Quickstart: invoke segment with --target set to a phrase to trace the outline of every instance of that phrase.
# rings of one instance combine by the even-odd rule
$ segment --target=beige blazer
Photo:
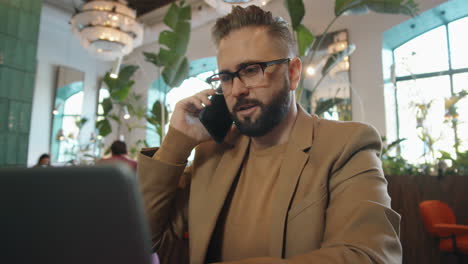
[[[387,192],[387,183],[383,175],[379,155],[381,142],[375,128],[361,123],[330,121],[306,114],[299,106],[298,116],[290,137],[274,194],[274,204],[271,226],[270,257],[287,259],[287,263],[357,263],[402,263],[402,249],[399,240],[399,215],[390,208],[390,198]],[[183,243],[183,234],[188,228],[189,238],[189,255],[191,264],[204,264],[211,236],[231,185],[238,173],[250,142],[248,137],[233,132],[223,144],[219,145],[213,142],[198,145],[194,161],[187,174],[191,179],[189,195],[176,187],[186,165],[170,165],[150,158],[154,150],[144,150],[139,157],[139,175],[141,188],[152,232],[155,249],[162,255],[167,254],[164,250],[172,247],[164,241]],[[267,263],[255,260],[247,261],[243,263]],[[183,213],[188,200],[188,216]],[[181,260],[167,260],[167,263],[177,263]]]

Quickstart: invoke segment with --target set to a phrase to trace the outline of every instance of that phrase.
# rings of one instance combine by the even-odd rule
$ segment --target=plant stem
[[[310,64],[314,58],[318,49],[319,49],[324,40],[326,35],[331,27],[334,23],[339,17],[340,16],[335,16],[331,22],[328,25],[324,31],[320,36],[318,43],[315,46],[315,40],[314,42],[310,47],[306,53],[306,54],[312,51],[311,54],[306,56],[303,64],[304,66]],[[302,97],[304,87],[303,84],[303,79],[305,78],[301,78],[301,80],[299,88],[300,88],[298,94],[297,98],[296,98],[298,102],[300,102]],[[305,76],[306,68],[308,67],[303,67],[302,72],[302,76]],[[319,80],[318,84],[322,81],[323,77]],[[319,85],[315,85],[316,88]]]

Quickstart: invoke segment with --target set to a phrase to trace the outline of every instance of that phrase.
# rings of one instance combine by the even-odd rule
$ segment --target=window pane
[[[63,116],[63,122],[62,127],[63,131],[64,139],[60,141],[58,162],[66,162],[74,159],[77,150],[76,148],[78,141],[77,137],[80,129],[76,125],[76,121],[79,116]]]
[[[456,69],[463,68],[468,68],[468,48],[467,50],[468,44],[468,17],[466,17],[455,21],[449,24],[449,30],[450,42],[451,54],[452,68]]]
[[[435,77],[399,82],[397,84],[397,94],[400,138],[408,139],[402,143],[402,156],[412,163],[416,163],[433,162],[433,156],[438,157],[438,150],[442,150],[453,153],[452,147],[454,143],[453,132],[450,128],[450,124],[445,122],[445,98],[450,97],[450,81],[448,76]],[[432,149],[435,150],[432,154],[426,144],[420,139],[424,132],[430,135],[435,141]],[[419,109],[423,108],[426,104],[427,114],[424,120],[418,119],[417,116],[421,116]]]
[[[394,50],[394,55],[396,67],[396,76],[408,76],[408,75],[448,70],[448,54],[446,38],[446,30],[445,26],[441,26],[417,37],[406,43]]]
[[[171,89],[167,95],[166,100],[169,107],[169,111],[172,112],[177,102],[183,99],[191,96],[203,90],[212,88],[211,86],[205,82],[206,77],[210,76],[211,72],[209,74],[205,73],[201,73],[196,77],[191,77],[187,79],[178,87]]]
[[[98,115],[103,115],[104,113],[102,105],[102,101],[110,96],[109,91],[106,89],[101,88],[99,91],[99,98],[98,111]]]
[[[464,151],[468,150],[468,96],[466,96],[457,103],[456,102],[457,111],[459,115],[458,119],[457,132],[458,136],[461,141],[461,145],[458,151]],[[468,73],[461,74],[457,74],[453,76],[454,88],[454,92],[457,93],[461,92],[463,90],[468,91]]]
[[[71,96],[67,99],[66,100],[64,106],[64,115],[81,115],[83,99],[83,92],[81,91]]]

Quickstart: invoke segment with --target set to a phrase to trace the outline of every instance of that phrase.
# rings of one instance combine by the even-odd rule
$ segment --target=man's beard
[[[243,134],[252,137],[260,137],[265,135],[284,120],[289,110],[289,107],[291,100],[288,87],[289,87],[287,80],[286,79],[283,88],[273,99],[269,104],[265,104],[256,99],[239,98],[239,99],[233,108],[233,112],[231,116],[238,130]],[[260,114],[256,120],[252,121],[251,117],[245,117],[243,121],[239,120],[236,114],[236,109],[243,104],[251,104],[260,107]]]

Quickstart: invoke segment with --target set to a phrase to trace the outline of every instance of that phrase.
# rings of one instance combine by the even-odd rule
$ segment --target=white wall
[[[61,65],[76,69],[85,73],[84,88],[84,95],[85,93],[82,115],[88,118],[88,122],[83,129],[82,135],[83,139],[88,138],[91,132],[94,128],[97,90],[98,84],[98,78],[112,66],[110,64],[99,61],[95,59],[82,48],[77,38],[72,35],[69,24],[70,14],[44,3],[41,14],[41,19],[37,55],[37,66],[32,111],[29,143],[28,160],[28,165],[32,165],[36,163],[38,158],[41,154],[50,152],[50,139],[53,102],[55,93],[56,71],[56,67]]]

